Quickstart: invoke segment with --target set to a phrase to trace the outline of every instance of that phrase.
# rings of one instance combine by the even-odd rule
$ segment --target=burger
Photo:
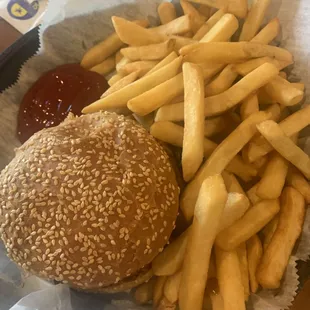
[[[26,271],[46,279],[67,283],[76,289],[94,292],[114,292],[128,289],[148,280],[152,275],[150,263],[162,250],[167,243],[174,227],[178,211],[179,188],[174,170],[165,149],[143,128],[134,121],[116,114],[105,112],[100,112],[79,117],[70,116],[57,127],[45,129],[35,134],[16,151],[16,156],[2,172],[0,178],[0,232],[9,256]]]

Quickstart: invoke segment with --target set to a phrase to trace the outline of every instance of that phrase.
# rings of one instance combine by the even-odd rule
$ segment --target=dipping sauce
[[[31,137],[35,133],[44,128],[56,126],[62,122],[67,116],[70,111],[75,115],[81,115],[81,112],[84,107],[99,99],[102,94],[109,88],[108,83],[104,77],[95,72],[89,71],[83,68],[78,64],[67,64],[58,67],[44,74],[29,90],[25,95],[20,106],[18,118],[18,136],[21,143],[23,143]]]

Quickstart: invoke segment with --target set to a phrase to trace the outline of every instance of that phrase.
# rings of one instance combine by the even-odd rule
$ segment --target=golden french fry
[[[237,221],[231,226],[219,233],[216,239],[216,245],[226,251],[237,248],[241,243],[246,241],[261,230],[279,211],[280,209],[279,201],[277,200],[263,200],[257,203],[247,211],[243,217]]]
[[[229,193],[228,196],[224,211],[223,212],[221,220],[219,225],[218,232],[219,232],[227,228],[242,217],[248,209],[250,206],[249,200],[245,195],[238,193]]]
[[[310,185],[309,183],[299,171],[293,167],[290,167],[287,177],[287,184],[292,187],[299,191],[304,197],[308,205],[310,202]]]
[[[174,60],[178,58],[178,55],[173,51],[155,66],[148,72],[144,75],[146,76],[149,75],[154,72],[160,69],[170,63]]]
[[[247,16],[244,23],[239,40],[240,41],[249,41],[254,38],[254,37],[257,33],[262,23],[265,16],[267,10],[271,2],[271,0],[254,0]]]
[[[246,195],[243,189],[234,175],[235,174],[229,173],[230,172],[224,170],[222,173],[222,176],[224,180],[226,188],[229,193],[238,193],[244,195]]]
[[[179,300],[180,309],[185,310],[198,309],[202,308],[204,293],[208,276],[209,262],[212,248],[216,234],[227,199],[227,192],[221,175],[214,175],[205,179],[201,186],[198,199],[195,208],[194,220],[192,224],[183,265],[183,269],[180,287]],[[191,289],[195,286],[195,290]]]
[[[158,33],[153,31],[152,33],[150,29],[146,29],[132,22],[117,16],[112,16],[112,22],[119,39],[124,43],[135,46],[139,46],[158,43],[165,41],[166,37]],[[119,45],[118,49],[121,47]]]
[[[184,92],[184,102],[185,100],[184,108],[184,132],[182,156],[182,165],[183,177],[186,182],[192,179],[199,168],[203,160],[203,155],[204,151],[203,147],[204,135],[204,80],[202,70],[202,68],[197,65],[188,63],[184,63],[183,66]]]
[[[277,76],[264,87],[264,88],[266,92],[270,97],[270,98],[283,105],[288,106],[296,105],[302,101],[304,95],[303,91],[300,90],[294,87],[291,83],[279,76]]]
[[[290,187],[284,189],[281,198],[281,210],[279,216],[279,221],[275,232],[264,254],[256,274],[258,281],[262,286],[264,288],[276,289],[280,286],[280,282],[283,276],[294,246],[302,231],[305,214],[305,201],[302,195],[298,191]]]
[[[119,61],[123,58],[123,56],[120,51],[119,49],[119,51],[115,53],[115,62],[116,64],[120,62]]]
[[[150,35],[154,35],[155,34],[166,37],[166,36],[173,35],[180,35],[188,32],[191,31],[191,20],[189,16],[188,15],[184,15],[184,16],[179,17],[171,21],[170,22],[160,26],[148,29],[150,31]]]
[[[217,23],[205,34],[203,38],[201,38],[200,42],[225,42],[230,40],[230,39],[233,35],[238,29],[239,25],[238,19],[232,14],[227,13],[223,15]]]
[[[211,175],[222,173],[226,167],[254,135],[257,131],[254,125],[261,123],[264,119],[270,119],[271,113],[259,112],[254,114],[247,119],[236,128],[216,149],[200,169],[193,180],[186,187],[181,198],[181,209],[186,219],[189,220],[192,218],[194,211],[193,209],[197,198],[199,189],[204,179]]]
[[[251,290],[252,293],[256,293],[259,285],[256,277],[256,273],[258,266],[259,265],[263,254],[263,250],[261,242],[258,236],[254,234],[254,236],[250,238],[247,242],[248,261],[249,275],[250,280]]]
[[[143,76],[158,64],[159,61],[136,61],[134,62],[130,62],[120,68],[118,71],[121,74],[127,75],[133,72],[139,72],[139,77],[141,77]]]
[[[199,13],[206,17],[207,18],[209,18],[211,14],[211,7],[201,4],[200,4],[197,9]]]
[[[142,284],[135,289],[134,296],[135,301],[139,304],[145,304],[151,300],[152,300],[153,294],[153,290],[155,282],[155,278],[153,277],[147,282]]]
[[[304,92],[305,90],[305,84],[303,83],[291,83],[292,86],[299,90]]]
[[[125,77],[124,75],[118,73],[116,74],[110,78],[110,80],[108,82],[109,86],[112,86],[119,81]]]
[[[207,97],[219,94],[225,91],[230,88],[238,76],[238,73],[234,72],[233,65],[227,65],[223,70],[212,82],[207,85],[205,89],[205,93],[206,97]]]
[[[265,226],[261,232],[263,236],[263,249],[265,252],[268,246],[271,241],[278,224],[279,219],[279,215],[277,215]]]
[[[274,18],[250,41],[254,43],[268,44],[275,39],[278,35],[280,31],[280,23],[278,18]]]
[[[256,190],[256,194],[262,199],[274,199],[279,198],[282,192],[285,182],[287,174],[288,168],[288,162],[279,154],[276,152],[272,154],[272,155],[265,169],[265,170]]]
[[[160,304],[159,303],[163,296],[163,292],[165,283],[167,279],[168,278],[164,276],[162,277],[158,277],[156,278],[153,290],[153,303],[154,307],[156,307]]]
[[[279,125],[285,134],[290,137],[299,132],[304,128],[310,124],[310,106],[306,106],[306,107],[292,114],[282,121]],[[251,141],[249,145],[248,156],[248,161],[251,162],[257,161],[256,160],[261,157],[264,156],[274,149],[268,142],[267,142],[265,138],[260,136],[261,137],[257,137]]]
[[[261,201],[262,200],[256,193],[257,189],[259,184],[258,183],[256,184],[251,188],[247,191],[247,195],[249,199],[253,205]]]
[[[287,73],[283,71],[282,70],[279,74],[280,77],[284,79],[287,79]]]
[[[267,56],[265,57],[255,58],[239,64],[234,64],[233,66],[233,70],[237,72],[239,74],[243,76],[245,76],[263,64],[268,62],[274,65],[280,70],[291,64],[290,62],[280,61],[276,59]]]
[[[168,23],[177,18],[176,10],[174,5],[170,2],[161,2],[163,3],[159,4],[157,11],[161,22],[163,25]]]
[[[242,282],[244,290],[244,299],[247,301],[250,294],[249,272],[248,263],[247,250],[246,243],[242,243],[237,249],[237,251],[239,262],[240,269]]]
[[[116,67],[116,71],[120,74],[121,74],[120,72],[123,67],[128,64],[132,62],[128,59],[129,58],[124,57],[117,63]],[[123,73],[122,75],[124,75]]]
[[[200,28],[193,37],[194,40],[201,40],[209,31],[221,18],[225,13],[223,10],[219,10],[211,16]]]
[[[262,171],[263,172],[262,169],[263,171],[265,167],[268,162],[268,156],[265,156],[258,159],[258,160],[252,163],[252,164],[258,171]],[[261,173],[261,177],[262,175],[263,173]]]
[[[150,75],[142,78],[114,93],[91,104],[83,109],[82,113],[92,113],[101,110],[112,108],[126,107],[127,103],[130,99],[135,97],[148,90],[153,88],[163,82],[170,79],[174,76],[179,72],[182,61],[182,57],[179,57],[164,67],[156,71]]]
[[[184,13],[184,15],[188,15],[190,17],[191,23],[191,27],[193,32],[196,33],[197,31],[206,20],[206,17],[200,14],[199,12],[192,4],[185,0],[180,0],[180,3]]]
[[[205,137],[210,137],[217,134],[222,132],[227,128],[226,121],[225,117],[221,116],[217,116],[219,117],[216,117],[208,119],[205,120],[204,133]]]
[[[257,125],[259,131],[277,152],[278,152],[286,159],[290,162],[296,167],[309,179],[310,177],[310,163],[309,156],[290,139],[281,128],[278,124],[271,120],[269,120]]]
[[[121,89],[135,81],[139,76],[139,72],[137,71],[135,72],[133,72],[126,76],[122,78],[118,81],[113,84],[101,97],[102,98],[106,97],[111,94]]]
[[[166,284],[165,282],[163,293],[164,291],[164,296],[173,304],[177,303],[178,299],[180,285],[182,274],[182,269],[176,273],[168,277],[167,276]]]
[[[175,39],[175,51],[177,51],[177,52],[182,48],[188,45],[190,45],[196,43],[197,43],[197,41],[192,39],[193,38],[188,38],[183,36],[173,35],[172,35],[168,37],[174,39]]]
[[[236,250],[230,251],[224,251],[215,245],[216,262],[218,282],[221,296],[222,296],[225,310],[246,310],[244,295],[244,290],[237,251]]]
[[[226,64],[235,63],[247,60],[253,58],[258,58],[267,56],[281,61],[292,62],[293,58],[292,54],[285,49],[273,46],[256,43],[248,42],[210,42],[208,43],[198,43],[183,47],[180,51],[180,55],[185,56],[185,61],[196,63],[210,62]]]
[[[178,271],[181,267],[183,263],[185,253],[187,244],[188,236],[190,232],[190,229],[187,229],[184,233],[171,243],[153,260],[152,264],[152,268],[155,275],[160,276],[168,276],[172,275]]]
[[[131,61],[146,60],[161,60],[167,56],[172,52],[174,51],[175,44],[175,40],[174,39],[170,39],[166,41],[165,42],[143,46],[129,47],[121,49],[121,54],[122,52],[123,56],[131,60]]]
[[[101,75],[105,75],[111,72],[115,69],[115,56],[113,55],[103,61],[102,63],[98,64],[90,69],[90,71],[96,72],[100,74]]]
[[[240,111],[241,119],[244,120],[254,113],[257,113],[259,110],[259,105],[258,98],[256,94],[248,96],[246,99],[244,99],[240,107]]]

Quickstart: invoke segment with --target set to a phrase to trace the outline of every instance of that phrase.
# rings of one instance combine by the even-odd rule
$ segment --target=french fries
[[[206,17],[207,18],[209,18],[211,14],[211,7],[201,4],[200,4],[197,9],[199,13]]]
[[[216,261],[218,282],[221,296],[222,296],[225,310],[246,310],[244,295],[244,290],[237,251],[236,250],[230,251],[223,251],[220,247],[215,246]]]
[[[154,307],[156,307],[160,304],[159,303],[163,296],[163,292],[165,283],[167,279],[167,277],[157,277],[155,281],[154,287],[153,290],[153,303]]]
[[[156,65],[147,73],[146,72],[145,76],[149,75],[154,72],[162,68],[173,61],[174,60],[178,58],[178,55],[173,51]]]
[[[181,310],[192,309],[202,309],[204,293],[208,276],[209,262],[212,248],[218,227],[227,199],[227,194],[224,182],[220,175],[213,175],[205,180],[202,184],[197,202],[195,208],[195,214],[188,241],[186,253],[184,261],[179,296],[179,304]],[[195,290],[191,289],[195,286]]]
[[[245,20],[241,33],[239,40],[240,41],[250,41],[257,33],[261,25],[266,12],[271,2],[271,0],[254,0],[252,4],[251,8]]]
[[[152,264],[152,268],[155,275],[160,276],[169,276],[175,273],[181,268],[183,261],[186,249],[188,237],[191,229],[187,229],[183,234],[170,244],[153,260]]]
[[[225,42],[230,40],[230,39],[237,30],[239,26],[239,24],[238,20],[234,15],[230,14],[226,13],[228,14],[223,15],[219,21],[206,33],[204,37],[200,39],[200,42]]]
[[[238,193],[244,195],[246,194],[236,178],[233,174],[228,172],[224,170],[222,173],[222,176],[224,180],[224,182],[228,192],[231,193]]]
[[[184,132],[182,156],[182,163],[183,177],[186,182],[192,179],[202,163],[204,150],[203,148],[204,134],[204,82],[202,70],[198,65],[188,63],[184,63],[183,66],[184,92],[184,98],[185,102],[184,107]]]
[[[123,56],[131,60],[131,61],[146,60],[161,60],[167,56],[172,52],[173,52],[175,45],[175,41],[174,39],[170,39],[162,43],[153,44],[145,46],[129,47],[121,49],[121,52]]]
[[[249,272],[249,270],[246,243],[242,243],[237,249],[237,254],[238,256],[240,269],[242,282],[244,290],[244,299],[247,301],[250,294]]]
[[[118,64],[121,60],[123,57],[123,56],[120,51],[120,50],[116,53],[115,54],[115,63]]]
[[[153,278],[148,281],[148,282],[142,284],[138,287],[136,289],[134,293],[134,297],[135,301],[139,304],[145,304],[151,300],[153,296],[153,290],[155,282],[155,278]]]
[[[170,303],[175,304],[177,303],[178,299],[180,285],[182,274],[182,270],[179,270],[178,272],[168,277],[165,283],[163,291],[164,292],[164,296],[168,299]]]
[[[225,91],[230,88],[238,76],[238,72],[237,74],[233,69],[233,65],[227,65],[223,70],[212,82],[207,85],[205,89],[205,93],[206,97],[217,95]]]
[[[285,133],[278,124],[273,121],[269,120],[257,125],[259,131],[266,139],[272,146],[278,152],[286,159],[292,163],[296,167],[309,179],[310,177],[310,163],[309,156],[296,145]]]
[[[224,250],[228,251],[236,248],[242,243],[246,241],[261,230],[279,211],[280,209],[279,201],[277,199],[273,200],[263,200],[257,203],[245,213],[245,215],[228,228],[219,233],[216,239],[216,245]]]
[[[271,241],[278,224],[279,219],[279,215],[277,215],[267,224],[261,232],[263,236],[263,249],[265,252],[270,242]]]
[[[114,75],[113,75],[108,82],[109,86],[112,86],[119,81],[125,77],[124,75],[118,73]]]
[[[193,37],[194,40],[201,40],[209,31],[221,18],[225,13],[223,10],[219,10],[211,16],[200,28]]]
[[[248,261],[249,275],[251,290],[252,293],[256,293],[258,289],[259,285],[256,276],[256,272],[259,264],[261,260],[263,254],[263,250],[261,242],[257,235],[255,235],[249,239],[246,244],[247,245]]]
[[[278,47],[256,43],[248,42],[211,42],[209,43],[198,43],[183,47],[180,51],[180,55],[185,56],[185,61],[197,63],[208,62],[210,61],[216,63],[228,64],[235,63],[247,60],[252,58],[256,58],[268,56],[268,57],[275,58],[280,61],[284,61],[290,63],[293,61],[293,57],[291,53],[284,49]]]
[[[121,74],[120,71],[123,67],[131,62],[128,58],[124,57],[117,63],[116,68],[116,70],[118,74]],[[122,74],[123,76],[125,75],[123,74]]]
[[[256,190],[256,194],[263,199],[274,199],[279,198],[282,192],[285,182],[287,174],[288,168],[288,162],[279,154],[275,152],[271,156]]]
[[[212,137],[212,136],[222,132],[227,128],[226,124],[226,120],[225,117],[221,116],[217,117],[216,117],[208,119],[205,120],[204,131],[205,138],[206,137]]]
[[[168,23],[175,19],[176,19],[177,16],[175,7],[172,3],[168,2],[162,2],[158,7],[157,11],[161,22],[163,25]]]
[[[197,31],[206,20],[206,17],[200,14],[198,10],[189,2],[185,0],[180,0],[180,3],[184,13],[184,15],[188,15],[190,19],[191,23],[191,28],[194,33],[198,32]]]
[[[244,120],[254,113],[257,113],[259,110],[259,105],[258,98],[256,94],[248,96],[246,99],[244,99],[240,107],[240,111],[241,119]]]
[[[142,93],[151,89],[163,82],[169,79],[178,74],[182,61],[182,57],[179,57],[164,67],[156,71],[150,75],[139,80],[108,96],[97,101],[86,107],[82,111],[82,113],[92,113],[97,111],[111,108],[115,108],[126,107],[127,103],[130,99],[135,97]]]
[[[120,74],[127,75],[133,72],[139,72],[139,77],[141,77],[143,76],[158,64],[158,61],[136,61],[134,62],[130,62],[121,67],[118,71]]]
[[[271,113],[259,112],[252,115],[235,129],[216,149],[200,169],[195,177],[187,186],[181,198],[181,209],[186,219],[189,220],[193,217],[193,205],[195,204],[198,194],[198,190],[204,179],[211,175],[222,173],[231,160],[248,142],[252,138],[256,132],[255,125],[270,117]]]
[[[287,185],[288,185],[294,188],[302,194],[308,205],[310,202],[310,185],[309,183],[299,171],[293,167],[290,167],[287,177]]]
[[[281,211],[279,215],[279,221],[275,232],[264,254],[256,275],[259,283],[261,284],[263,288],[269,288],[274,289],[278,288],[288,263],[290,256],[295,244],[301,233],[305,214],[305,201],[302,195],[296,190],[290,187],[286,187],[283,192],[281,198]]]
[[[101,75],[105,75],[113,71],[115,68],[116,62],[115,64],[115,59],[114,54],[106,59],[101,63],[91,68],[90,67],[90,71],[96,72],[100,74]]]
[[[254,43],[268,44],[274,40],[278,35],[280,31],[280,23],[278,18],[274,18],[250,41]]]
[[[170,35],[180,35],[185,33],[191,31],[191,21],[189,17],[190,16],[185,15],[180,17],[179,17],[163,25],[149,29],[150,35],[157,34],[161,35],[162,37],[166,37]]]
[[[256,192],[259,185],[259,183],[256,184],[251,188],[247,191],[247,195],[249,199],[253,205],[261,201],[262,199],[258,196]]]

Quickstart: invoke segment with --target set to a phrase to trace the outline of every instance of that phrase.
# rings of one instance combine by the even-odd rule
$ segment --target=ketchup
[[[31,137],[35,133],[44,128],[56,126],[62,122],[67,116],[70,111],[75,115],[80,115],[83,108],[88,105],[99,99],[102,94],[107,90],[108,86],[107,82],[104,77],[95,72],[89,71],[83,68],[78,64],[67,64],[58,67],[44,74],[29,90],[25,95],[21,104],[18,117],[18,134],[19,140],[23,143]]]

